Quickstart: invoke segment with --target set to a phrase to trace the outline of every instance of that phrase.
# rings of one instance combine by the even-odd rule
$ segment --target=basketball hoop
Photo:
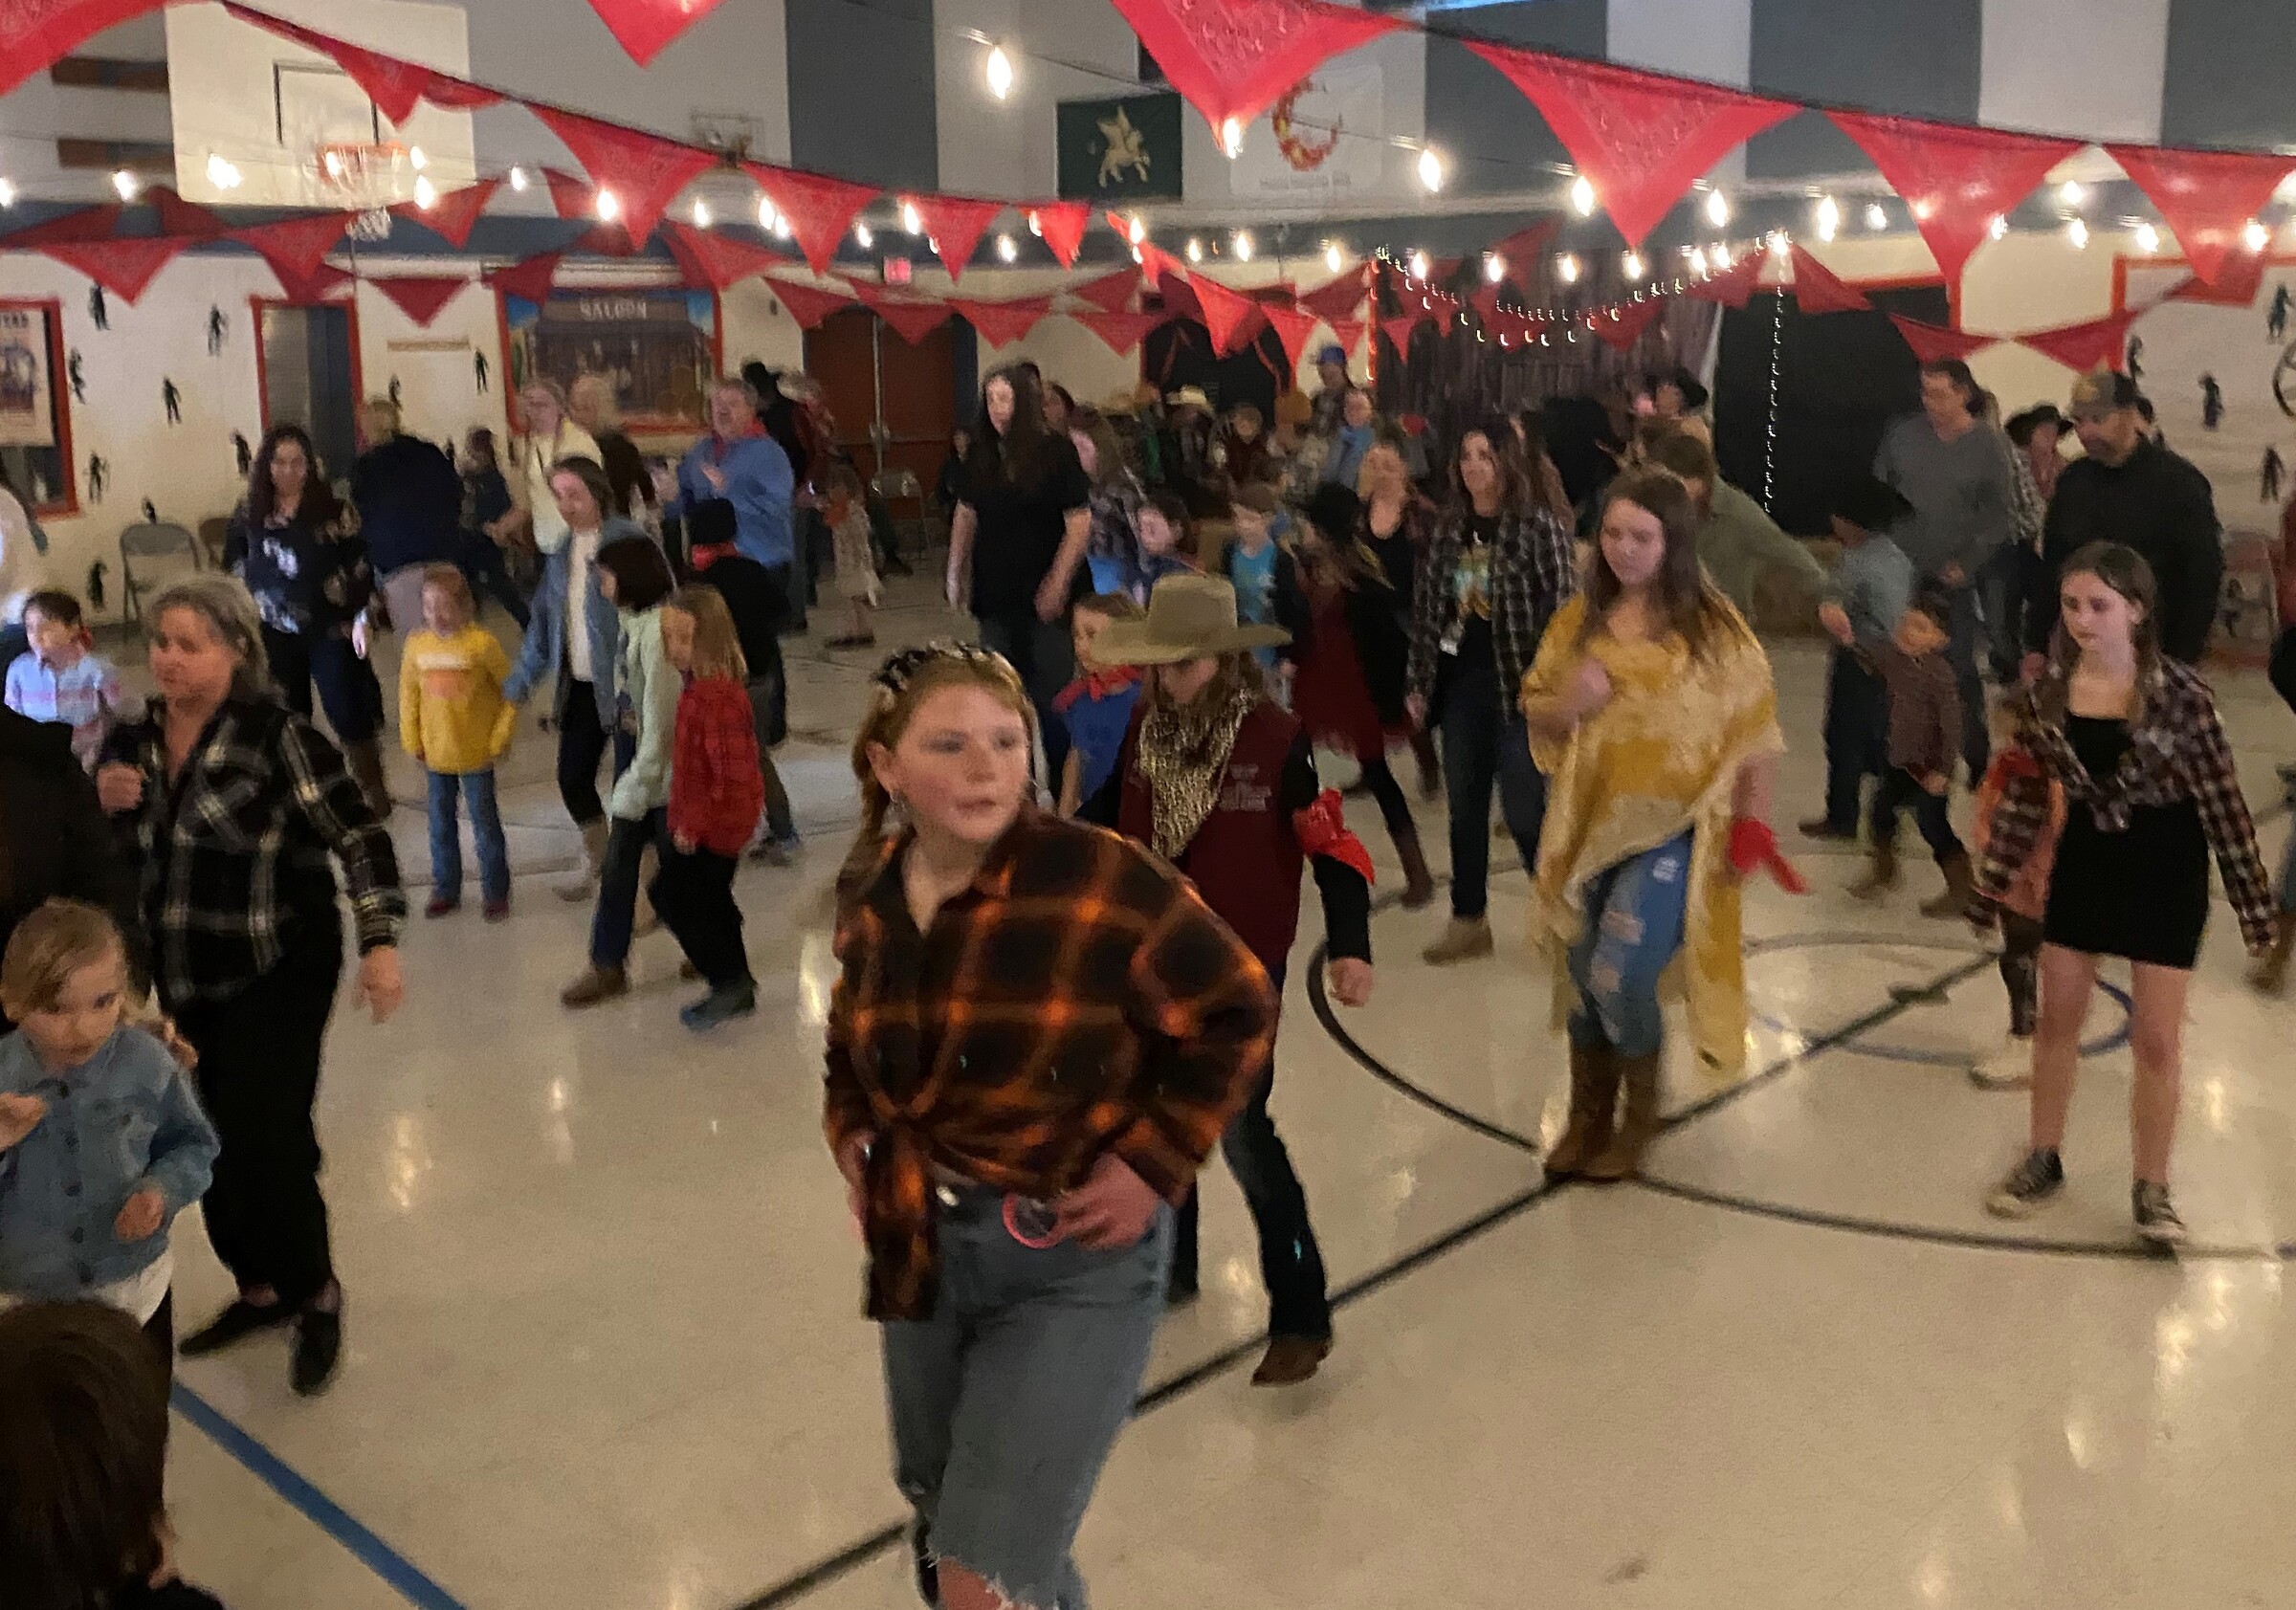
[[[322,142],[315,147],[311,175],[320,193],[340,209],[358,212],[348,232],[356,241],[380,241],[390,233],[389,207],[401,199],[405,177],[413,171],[409,148],[397,142]]]

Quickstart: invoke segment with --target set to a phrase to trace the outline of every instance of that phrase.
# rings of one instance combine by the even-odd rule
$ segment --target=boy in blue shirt
[[[1059,814],[1072,817],[1084,801],[1093,798],[1113,771],[1141,689],[1138,667],[1102,667],[1091,653],[1095,640],[1112,621],[1141,619],[1145,611],[1126,593],[1097,594],[1077,602],[1071,612],[1072,649],[1081,674],[1055,696],[1054,706],[1066,721],[1071,746],[1063,770],[1058,805]]]
[[[67,592],[40,589],[27,598],[23,621],[31,648],[6,669],[5,700],[9,708],[36,721],[65,724],[73,729],[72,747],[83,767],[92,771],[111,726],[128,703],[119,673],[106,659],[93,652],[79,602]]]
[[[1841,488],[1834,500],[1831,531],[1843,547],[1819,610],[1821,624],[1837,644],[1831,654],[1824,730],[1827,780],[1824,814],[1799,824],[1803,835],[1819,840],[1857,839],[1862,789],[1866,776],[1882,777],[1888,769],[1888,696],[1878,666],[1914,595],[1914,566],[1888,533],[1913,510],[1900,493],[1871,474],[1859,473]]]
[[[0,1004],[20,1026],[0,1042],[0,1307],[27,1301],[97,1300],[121,1310],[143,1325],[165,1357],[173,1357],[169,1224],[180,1211],[205,1194],[220,1145],[172,1055],[158,1038],[125,1022],[130,991],[124,944],[109,915],[81,901],[49,900],[19,923],[0,961]]]

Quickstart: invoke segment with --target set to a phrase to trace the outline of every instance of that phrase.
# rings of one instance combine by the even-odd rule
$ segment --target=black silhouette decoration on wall
[[[75,403],[84,405],[86,401],[85,381],[81,352],[76,347],[70,350],[67,362],[67,374]]]
[[[170,426],[180,425],[182,421],[180,391],[171,379],[163,377],[162,397],[167,422]]]
[[[91,319],[98,331],[109,331],[108,305],[103,287],[99,284],[91,285],[88,306]]]
[[[490,374],[490,366],[486,354],[482,351],[474,351],[474,368],[475,388],[481,395],[489,391]]]
[[[219,305],[211,305],[207,320],[207,339],[208,350],[210,356],[220,355],[226,341],[228,330],[228,321]]]
[[[238,474],[243,478],[252,472],[252,449],[247,437],[243,432],[234,430],[231,434]]]
[[[91,453],[86,470],[86,485],[88,501],[93,504],[99,504],[103,501],[108,471],[108,463],[99,454]]]

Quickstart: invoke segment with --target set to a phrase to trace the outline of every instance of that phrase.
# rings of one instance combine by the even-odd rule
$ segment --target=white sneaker
[[[1968,1072],[1973,1083],[1986,1090],[2014,1090],[2029,1088],[2032,1081],[2033,1039],[2013,1037],[2004,1040],[2001,1046],[1972,1066]]]

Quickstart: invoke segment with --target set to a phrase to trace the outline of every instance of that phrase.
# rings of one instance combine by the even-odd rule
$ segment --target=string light
[[[1557,277],[1565,284],[1576,283],[1579,276],[1579,264],[1574,254],[1565,254],[1557,258],[1556,266]]]
[[[853,228],[853,233],[856,243],[866,251],[873,246],[873,235],[866,223],[856,219]]]
[[[1424,188],[1430,192],[1441,190],[1446,176],[1445,165],[1439,152],[1432,146],[1422,147],[1417,160],[1417,176]]]
[[[913,236],[923,233],[924,230],[920,214],[913,202],[904,200],[900,207],[901,225],[903,232]]]
[[[600,188],[596,194],[595,210],[597,217],[603,222],[611,223],[621,217],[622,208],[618,195],[610,188]]]
[[[1497,284],[1504,279],[1507,266],[1503,256],[1495,253],[1485,253],[1484,257],[1484,276],[1489,283]]]
[[[1694,273],[1703,277],[1709,273],[1707,255],[1702,248],[1693,246],[1688,249],[1688,259]]]
[[[1128,243],[1137,248],[1144,241],[1147,232],[1145,223],[1139,214],[1136,212],[1130,218],[1127,232]]]
[[[1232,239],[1232,251],[1239,261],[1247,262],[1251,259],[1253,253],[1253,240],[1249,231],[1238,230]]]
[[[1871,203],[1866,207],[1865,216],[1867,229],[1871,232],[1880,232],[1888,228],[1888,220],[1886,209],[1879,203]]]
[[[1424,280],[1428,275],[1429,262],[1423,250],[1414,249],[1408,257],[1408,267],[1413,277]]]
[[[1015,76],[1012,60],[1001,45],[991,45],[984,67],[986,84],[992,96],[1000,101],[1007,99],[1013,87]]]
[[[1190,236],[1185,243],[1184,254],[1191,263],[1200,263],[1203,258],[1203,247],[1198,237]]]
[[[2251,254],[2262,254],[2269,244],[2272,232],[2261,222],[2251,218],[2244,227],[2242,233],[2243,244]]]
[[[1839,205],[1833,197],[1827,195],[1821,198],[1816,210],[1816,221],[1818,232],[1821,241],[1830,242],[1835,239],[1840,228],[1841,214]]]
[[[17,192],[13,183],[5,178],[0,178],[0,209],[12,208],[16,199]]]
[[[1645,273],[1645,262],[1635,251],[1629,250],[1623,254],[1622,267],[1623,275],[1628,280],[1640,280]]]
[[[1596,205],[1596,193],[1591,181],[1581,174],[1573,183],[1570,192],[1573,207],[1582,216],[1592,215]]]
[[[2004,214],[1995,214],[1988,227],[1988,237],[1997,241],[2002,239],[2009,232],[2009,222]]]
[[[436,187],[428,176],[418,174],[413,187],[413,198],[419,210],[429,210],[435,205],[437,198]]]
[[[210,153],[206,163],[206,175],[210,185],[219,189],[230,189],[238,187],[242,182],[242,175],[239,168],[218,153]]]
[[[2067,239],[2075,250],[2085,250],[2089,240],[2089,232],[2083,218],[2075,217],[2068,222],[2066,230]]]
[[[1714,267],[1721,271],[1728,271],[1733,265],[1733,255],[1727,244],[1718,242],[1713,248],[1711,254],[1711,260]]]
[[[1790,238],[1784,230],[1774,230],[1767,238],[1767,248],[1772,254],[1782,257],[1788,254],[1791,245]]]
[[[1016,262],[1019,249],[1015,239],[1010,233],[1000,233],[997,238],[996,247],[997,255],[1002,262],[1009,265]]]
[[[1219,132],[1220,143],[1225,154],[1231,161],[1239,157],[1244,146],[1245,126],[1239,119],[1231,115],[1223,121]]]
[[[2134,241],[2139,251],[2148,254],[2157,252],[2161,244],[2158,230],[2149,222],[2139,223],[2134,232]]]
[[[1324,261],[1328,271],[1336,275],[1342,271],[1343,263],[1343,254],[1337,241],[1327,242],[1324,252]]]
[[[424,171],[428,165],[427,155],[418,144],[408,149],[408,161],[410,168],[418,174]]]
[[[508,180],[514,191],[522,192],[529,187],[530,180],[526,171],[522,166],[515,165],[509,169]]]
[[[135,174],[124,168],[114,170],[110,177],[111,185],[122,201],[132,201],[141,187],[140,182]],[[339,170],[340,163],[330,151],[329,159]]]
[[[788,217],[772,209],[773,214],[770,225],[771,232],[778,238],[785,240],[791,237],[792,228]],[[761,210],[770,210],[770,203],[761,201]]]
[[[1041,220],[1038,212],[1034,210],[1029,210],[1026,215],[1027,226],[1031,234],[1041,238],[1043,233]]]
[[[2062,203],[2068,207],[2079,207],[2086,197],[2085,187],[2077,181],[2067,180],[2059,187],[2058,194]]]
[[[702,198],[696,197],[692,205],[692,216],[694,227],[705,230],[711,226],[713,215],[708,204]]]
[[[1726,194],[1718,188],[1710,192],[1705,203],[1705,211],[1710,224],[1718,229],[1728,226],[1731,215],[1731,209]]]
[[[757,226],[762,230],[772,231],[777,221],[777,214],[773,204],[769,198],[762,194],[758,198],[756,209]]]

